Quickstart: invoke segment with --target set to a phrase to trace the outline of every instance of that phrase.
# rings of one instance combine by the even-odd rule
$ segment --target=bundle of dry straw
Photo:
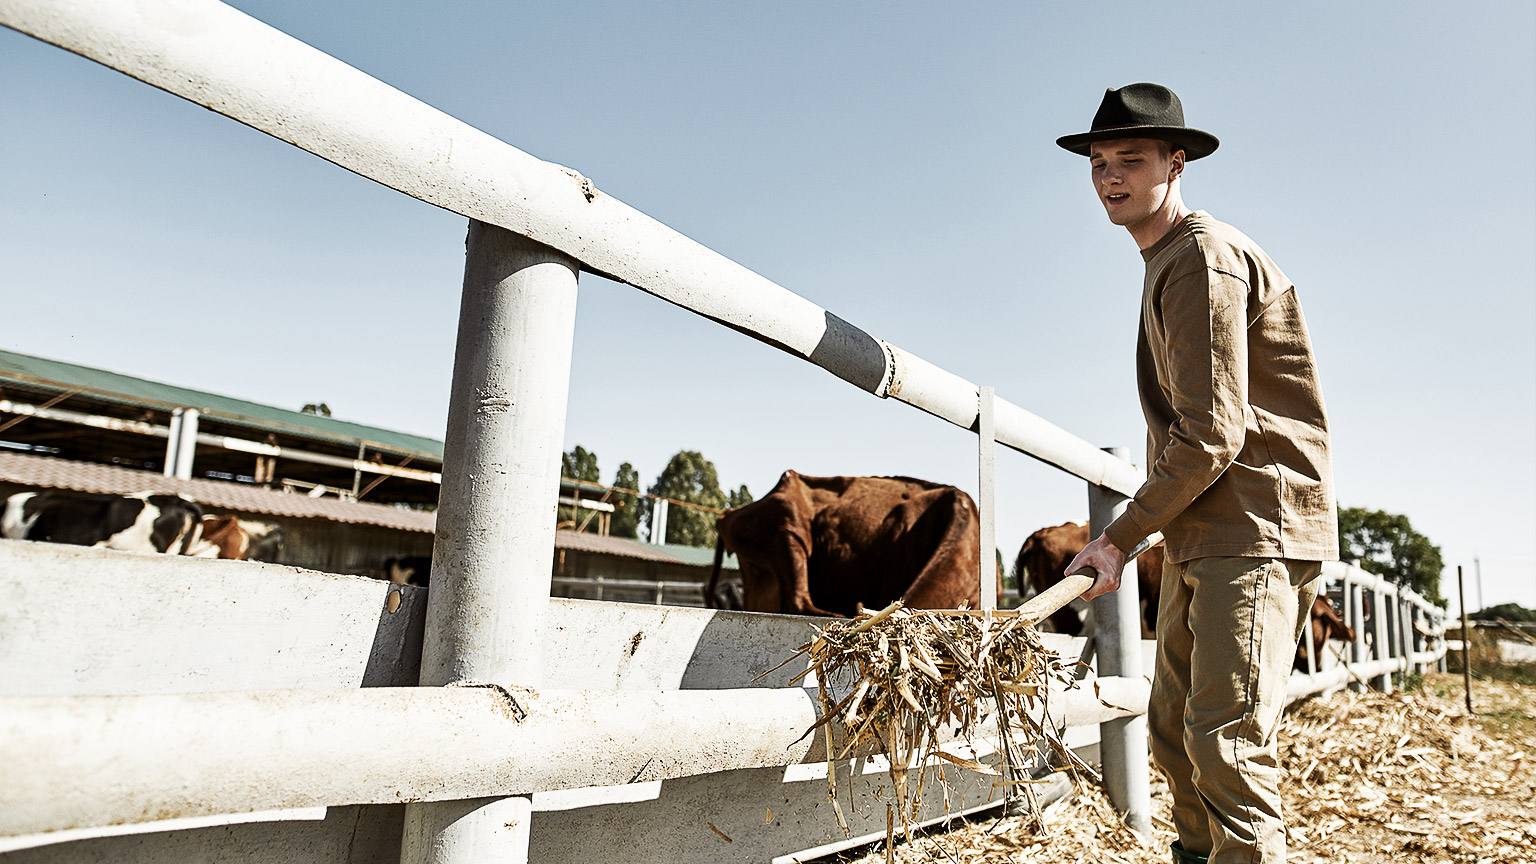
[[[1094,777],[1094,772],[1065,745],[1048,718],[1052,679],[1068,687],[1078,686],[1070,664],[1045,647],[1030,620],[1005,612],[905,609],[899,601],[878,612],[830,622],[790,660],[807,656],[808,668],[795,681],[815,671],[823,716],[806,734],[821,728],[825,736],[830,800],[845,835],[852,834],[837,796],[834,762],[865,751],[867,743],[889,760],[890,783],[886,790],[889,842],[898,819],[905,834],[919,812],[928,768],[946,762],[996,777],[993,786],[1021,799],[1036,814],[1039,808],[1024,767],[1053,752],[1067,765]],[[988,719],[993,719],[1000,765],[996,768],[942,749],[943,729],[954,728],[953,738],[975,750],[976,736]],[[835,718],[843,726],[842,747],[835,748],[831,726]],[[943,785],[947,814],[948,787]]]

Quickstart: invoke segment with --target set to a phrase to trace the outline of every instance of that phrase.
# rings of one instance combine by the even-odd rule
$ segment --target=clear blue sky
[[[605,191],[866,329],[1102,445],[1144,446],[1132,364],[1142,264],[1130,236],[1107,222],[1089,187],[1086,161],[1056,148],[1056,136],[1086,129],[1105,87],[1153,79],[1181,94],[1190,124],[1219,135],[1222,149],[1186,172],[1185,201],[1253,235],[1298,285],[1319,356],[1333,425],[1340,503],[1404,513],[1458,565],[1481,558],[1486,602],[1536,603],[1536,11],[1533,3],[1033,4],[797,3],[441,3],[239,0],[232,5],[538,157],[579,169]],[[213,113],[13,31],[0,29],[0,346],[289,407],[324,399],[343,418],[441,438],[444,429],[466,220],[386,189]],[[597,452],[605,481],[627,460],[649,484],[677,449],[699,449],[718,466],[723,484],[765,492],[786,467],[813,474],[905,474],[975,489],[974,437],[906,406],[873,398],[810,366],[627,287],[583,276],[566,441]],[[1084,485],[1013,452],[1000,452],[999,545],[1010,559],[1031,529],[1087,515]]]

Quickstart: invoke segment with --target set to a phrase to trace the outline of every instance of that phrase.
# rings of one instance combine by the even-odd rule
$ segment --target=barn
[[[378,576],[389,557],[432,555],[443,442],[40,357],[0,350],[0,496],[51,489],[114,494],[173,491],[202,504],[207,511],[277,525],[284,535],[281,563],[331,573]],[[585,525],[594,533],[557,530],[552,596],[703,607],[702,585],[709,579],[713,551],[605,536],[612,505],[594,500],[588,483],[562,482],[562,501],[597,515]],[[722,567],[735,571],[734,555]]]

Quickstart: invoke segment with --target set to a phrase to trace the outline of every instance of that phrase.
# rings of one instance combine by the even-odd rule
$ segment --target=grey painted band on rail
[[[505,228],[572,256],[588,271],[621,281],[807,360],[873,395],[898,399],[970,430],[977,424],[976,385],[877,339],[854,325],[602,192],[578,172],[531,156],[216,0],[183,0],[171,5],[103,0],[0,0],[0,24],[69,50],[255,128],[391,188],[461,215]],[[1133,466],[1000,399],[997,405],[998,441],[1101,486],[1132,495],[1141,481]]]

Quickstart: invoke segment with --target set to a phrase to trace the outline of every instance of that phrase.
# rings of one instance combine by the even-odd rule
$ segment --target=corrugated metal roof
[[[0,350],[0,381],[43,386],[55,390],[77,390],[109,401],[167,411],[177,408],[192,408],[219,420],[266,431],[376,447],[441,463],[444,443],[434,439],[313,415],[60,361]]]
[[[556,544],[557,548],[592,552],[675,564],[679,563],[691,566],[712,567],[714,550],[683,546],[674,544],[654,545],[631,539],[561,530],[557,532]],[[738,566],[734,555],[727,555],[722,563],[722,570],[737,570]]]
[[[157,473],[109,465],[71,461],[50,457],[0,451],[0,481],[25,486],[110,494],[165,492],[178,493],[216,511],[224,510],[289,517],[321,519],[427,533],[435,531],[435,514],[375,504],[278,492],[261,487],[222,481],[167,477]],[[660,547],[630,539],[562,530],[556,532],[556,548],[702,567],[713,566],[713,550],[670,544]],[[734,555],[727,555],[722,567],[728,570],[739,569]]]
[[[557,531],[556,546],[561,549],[580,551],[674,564],[679,562],[675,556],[669,555],[658,547],[630,539],[564,530]]]
[[[0,452],[0,480],[28,486],[110,494],[132,494],[142,492],[168,492],[180,494],[212,509],[281,516],[324,519],[347,523],[366,524],[408,531],[431,533],[435,528],[435,514],[369,503],[344,501],[334,498],[315,498],[236,483],[199,479],[181,479],[141,470],[25,454]]]
[[[664,544],[658,547],[652,547],[662,549],[685,563],[696,566],[713,567],[714,553],[714,548],[695,547],[678,544]],[[722,569],[738,570],[735,554],[726,553],[722,562]]]

